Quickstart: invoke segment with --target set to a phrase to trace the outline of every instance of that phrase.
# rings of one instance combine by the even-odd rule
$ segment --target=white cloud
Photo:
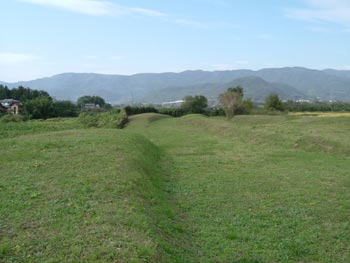
[[[5,65],[14,64],[18,64],[22,63],[31,62],[38,60],[39,60],[39,57],[30,54],[26,54],[7,52],[2,52],[4,53],[0,53],[0,64]]]
[[[132,13],[141,15],[157,17],[163,17],[167,16],[167,14],[157,11],[149,9],[140,8],[136,7],[125,8],[128,10]]]
[[[183,26],[187,26],[201,28],[208,28],[208,25],[206,25],[203,23],[198,22],[190,19],[176,19],[172,20],[173,23]]]
[[[153,10],[136,7],[131,7],[118,5],[113,3],[109,1],[87,0],[17,0],[20,2],[57,8],[70,11],[87,15],[99,16],[108,15],[139,15],[155,17],[166,16],[166,14]]]
[[[312,22],[323,22],[340,24],[344,26],[350,26],[350,0],[305,0],[305,3],[309,6],[305,8],[300,8],[288,9],[286,15],[290,18],[309,21]]]
[[[110,1],[86,0],[16,0],[20,2],[56,8],[69,11],[83,14],[87,15],[100,16],[104,16],[108,15],[113,16],[119,15],[140,16],[153,17],[162,19],[167,22],[183,26],[199,28],[209,28],[216,27],[222,25],[208,25],[204,23],[189,19],[185,19],[172,16],[168,14],[155,10],[132,6],[128,6],[120,5],[114,3]],[[228,25],[227,23],[224,25]]]
[[[57,8],[63,9],[71,11],[85,14],[90,15],[105,15],[110,14],[113,6],[114,5],[110,2],[105,1],[87,0],[20,0],[18,1],[32,4],[41,5]]]

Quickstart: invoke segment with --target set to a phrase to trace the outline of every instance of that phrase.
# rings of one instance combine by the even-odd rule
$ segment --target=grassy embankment
[[[168,261],[168,254],[182,254],[173,250],[179,247],[171,241],[181,242],[181,237],[173,238],[177,225],[169,223],[173,220],[174,213],[163,188],[164,172],[159,164],[161,155],[159,149],[144,137],[114,129],[82,129],[75,119],[39,121],[2,124],[0,128],[0,213],[0,262],[147,262]],[[163,239],[166,235],[170,240]]]
[[[350,197],[350,118],[327,118],[291,116],[238,116],[231,123],[221,118],[209,118],[196,115],[168,119],[152,113],[131,117],[131,122],[125,130],[101,129],[83,129],[69,122],[59,125],[63,131],[51,132],[51,124],[45,122],[45,128],[32,128],[33,132],[16,131],[16,125],[38,125],[37,123],[16,124],[11,128],[1,125],[0,134],[9,134],[0,140],[0,200],[0,232],[1,238],[0,259],[6,262],[74,261],[147,262],[347,262],[350,258],[350,206],[348,201]]]

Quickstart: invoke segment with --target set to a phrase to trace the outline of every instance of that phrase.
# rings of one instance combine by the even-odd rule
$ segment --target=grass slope
[[[20,122],[0,123],[0,139],[15,137],[20,135],[24,135],[28,134],[29,135],[33,134],[64,130],[75,129],[80,129],[84,126],[78,122],[76,118],[54,118],[56,119],[40,120],[32,120],[28,122]]]
[[[172,240],[181,242],[181,237],[171,237],[178,232],[176,223],[172,224],[174,213],[168,201],[167,193],[162,188],[165,171],[160,168],[160,153],[158,148],[142,136],[112,129],[98,129],[72,130],[71,120],[59,123],[61,128],[71,130],[44,133],[57,127],[57,123],[47,122],[39,128],[42,123],[32,122],[16,124],[19,130],[10,132],[9,126],[0,126],[0,132],[11,135],[0,140],[0,262],[167,262],[170,254],[179,255],[179,251],[172,251],[177,245],[171,244]],[[26,134],[28,130],[23,130],[23,135],[19,135],[23,124],[38,134]]]
[[[346,262],[350,260],[349,188],[350,150],[350,119],[345,117],[271,116],[238,116],[231,123],[221,118],[209,118],[199,115],[191,115],[180,118],[167,118],[158,114],[135,115],[125,130],[103,129],[83,129],[73,120],[0,124],[0,172],[0,261],[7,262]]]
[[[177,180],[175,184],[168,186],[171,193],[178,201],[180,213],[185,214],[186,218],[182,223],[188,237],[194,243],[186,252],[187,262],[346,262],[350,260],[349,190],[350,180],[348,172],[350,168],[350,118],[327,118],[284,116],[240,116],[229,122],[219,118],[210,118],[194,115],[176,119],[165,119],[152,123],[146,127],[129,128],[146,136],[173,160],[171,171]]]

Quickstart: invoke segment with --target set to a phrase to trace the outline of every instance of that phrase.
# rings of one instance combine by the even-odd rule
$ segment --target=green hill
[[[158,103],[164,101],[171,101],[180,100],[188,95],[194,95],[203,94],[209,98],[213,99],[217,99],[218,95],[224,92],[229,88],[239,86],[244,87],[245,98],[251,98],[257,102],[264,102],[266,98],[271,94],[278,94],[283,100],[295,100],[309,98],[309,97],[291,86],[285,84],[268,82],[258,77],[245,77],[236,79],[227,83],[211,83],[199,84],[191,86],[181,87],[171,87],[164,89],[154,91],[145,96],[143,100],[150,103]]]

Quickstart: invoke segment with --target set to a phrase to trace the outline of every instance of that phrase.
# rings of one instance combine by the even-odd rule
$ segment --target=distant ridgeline
[[[297,67],[286,68],[264,69],[256,71],[251,70],[209,71],[187,71],[179,73],[139,74],[129,76],[82,73],[66,73],[46,78],[23,82],[5,84],[10,87],[23,86],[46,91],[55,98],[62,99],[76,100],[80,97],[87,94],[100,96],[110,102],[117,104],[152,103],[159,104],[165,102],[172,102],[180,100],[188,95],[203,95],[209,99],[216,99],[219,95],[230,87],[240,86],[244,88],[246,98],[251,98],[256,102],[264,102],[267,96],[272,93],[277,94],[282,100],[305,101],[350,101],[350,71],[328,70],[315,70]]]

